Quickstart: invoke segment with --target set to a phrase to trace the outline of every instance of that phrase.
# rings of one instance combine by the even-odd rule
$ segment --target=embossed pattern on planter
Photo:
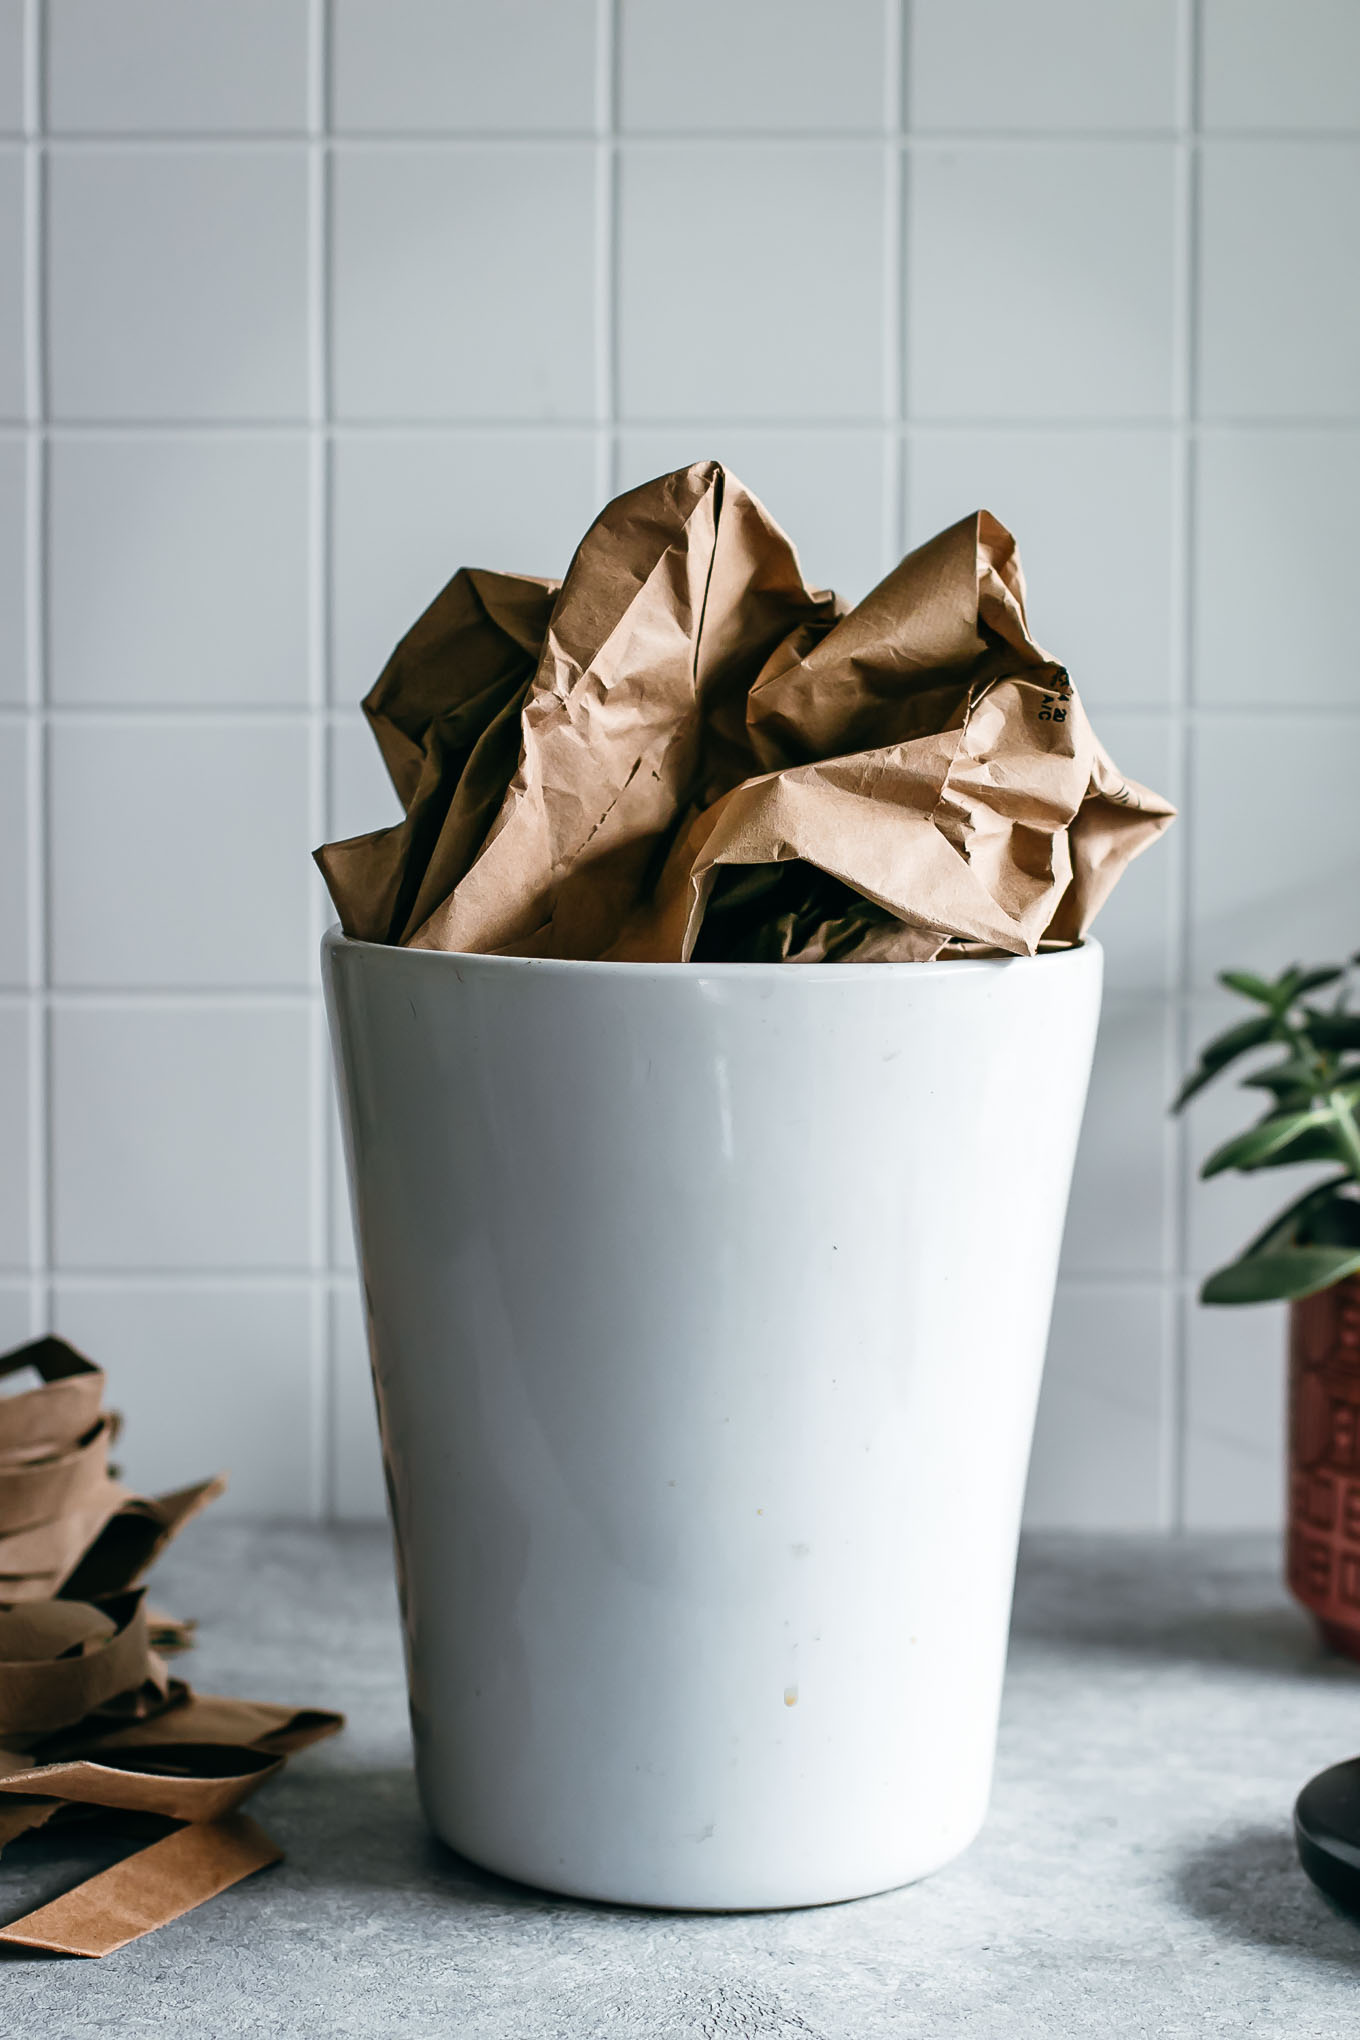
[[[1360,1278],[1354,1277],[1293,1304],[1291,1317],[1290,1440],[1290,1509],[1287,1550],[1288,1581],[1294,1594],[1315,1615],[1326,1641],[1349,1656],[1360,1658]]]

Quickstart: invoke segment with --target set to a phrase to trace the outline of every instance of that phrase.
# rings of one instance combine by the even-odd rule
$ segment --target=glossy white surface
[[[1100,950],[1007,962],[812,967],[560,964],[395,950],[327,938],[325,957],[404,1602],[418,1777],[430,1824],[458,1850],[505,1875],[588,1897],[659,1906],[729,1909],[819,1903],[893,1886],[928,1873],[968,1844],[987,1806],[1020,1506],[1064,1212],[1099,1003]]]

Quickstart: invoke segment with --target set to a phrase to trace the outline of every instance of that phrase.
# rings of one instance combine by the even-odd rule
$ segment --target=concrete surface
[[[1277,1584],[1275,1551],[1261,1540],[1031,1541],[1023,1563],[992,1816],[965,1858],[921,1885],[868,1901],[800,1913],[711,1917],[646,1914],[569,1902],[506,1884],[450,1855],[422,1831],[409,1771],[398,1641],[385,1539],[378,1533],[206,1524],[194,1527],[156,1573],[157,1603],[201,1618],[203,1643],[185,1667],[200,1687],[344,1708],[347,1735],[299,1758],[253,1805],[289,1860],[99,1965],[16,1955],[4,1963],[0,1997],[6,2034],[204,2040],[225,2036],[356,2036],[374,2040],[897,2040],[1219,2036],[1351,2037],[1360,2019],[1360,1928],[1330,1908],[1298,1872],[1288,1829],[1292,1796],[1310,1773],[1360,1749],[1360,1670],[1323,1656]],[[0,1911],[14,1918],[96,1865],[57,1837],[16,1846],[0,1864]]]

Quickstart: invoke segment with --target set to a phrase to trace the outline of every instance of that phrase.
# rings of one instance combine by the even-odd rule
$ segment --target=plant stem
[[[1315,1102],[1329,1092],[1332,1074],[1326,1052],[1316,1048],[1305,1026],[1297,1022],[1286,1012],[1278,1016],[1280,1027],[1293,1052],[1310,1067],[1312,1074],[1311,1094]]]
[[[1281,1030],[1296,1055],[1309,1066],[1311,1073],[1310,1089],[1313,1103],[1324,1103],[1333,1115],[1336,1135],[1345,1155],[1346,1165],[1353,1179],[1360,1185],[1360,1131],[1351,1106],[1344,1096],[1331,1087],[1334,1081],[1333,1060],[1324,1050],[1318,1049],[1310,1038],[1306,1025],[1296,1021],[1287,1010],[1278,1016]]]
[[[1347,1164],[1353,1178],[1360,1183],[1360,1135],[1351,1106],[1339,1092],[1329,1092],[1326,1101],[1336,1115],[1335,1122],[1336,1133],[1346,1153]]]

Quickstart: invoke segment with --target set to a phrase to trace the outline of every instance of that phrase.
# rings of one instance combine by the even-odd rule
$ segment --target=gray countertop
[[[1360,1749],[1360,1669],[1325,1657],[1278,1584],[1276,1549],[1262,1540],[1031,1540],[1023,1558],[991,1819],[968,1855],[918,1886],[844,1906],[768,1915],[673,1916],[591,1906],[516,1888],[457,1859],[423,1832],[410,1777],[398,1640],[385,1535],[375,1530],[274,1529],[210,1523],[194,1527],[156,1571],[155,1601],[200,1618],[202,1643],[183,1668],[200,1688],[345,1709],[348,1733],[298,1758],[252,1805],[288,1860],[100,1964],[12,1955],[0,1982],[8,2033],[209,2039],[224,2035],[491,2040],[883,2040],[888,2036],[1150,2036],[1275,2035],[1322,2040],[1360,2028],[1360,1932],[1303,1880],[1289,1838],[1292,1797],[1309,1774]],[[0,1913],[12,1919],[96,1866],[55,1835],[15,1847],[0,1863]]]

